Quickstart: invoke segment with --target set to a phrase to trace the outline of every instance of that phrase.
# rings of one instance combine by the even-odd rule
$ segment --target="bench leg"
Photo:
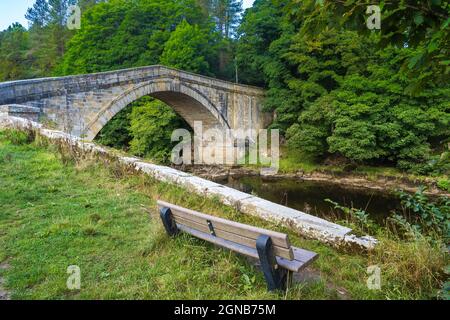
[[[160,216],[166,231],[169,236],[173,236],[177,235],[179,231],[175,222],[173,218],[172,213],[170,208],[165,207],[160,209]]]
[[[287,290],[291,288],[293,283],[293,279],[294,273],[292,271],[288,270],[286,274],[286,288]]]
[[[260,235],[256,242],[256,246],[260,261],[267,284],[269,291],[282,290],[286,289],[286,281],[287,271],[284,269],[279,267],[277,263],[273,248],[272,241],[270,237],[266,235]]]

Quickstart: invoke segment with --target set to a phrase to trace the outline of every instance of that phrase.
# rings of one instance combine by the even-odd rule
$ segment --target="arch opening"
[[[95,118],[88,126],[88,137],[106,145],[118,148],[124,148],[139,156],[148,156],[153,159],[162,162],[167,162],[174,144],[170,139],[174,129],[186,129],[192,132],[196,121],[201,121],[203,129],[216,128],[224,130],[230,127],[220,113],[208,99],[192,89],[179,85],[174,87],[172,83],[161,83],[157,86],[153,83],[128,90],[108,104]]]
[[[227,120],[209,99],[199,91],[189,86],[179,83],[175,83],[171,80],[166,80],[143,84],[126,91],[112,101],[107,105],[90,121],[85,130],[85,134],[89,140],[93,140],[104,126],[117,114],[123,109],[133,102],[145,96],[149,96],[157,99],[163,102],[169,106],[178,114],[193,128],[195,121],[202,121],[204,128],[210,128],[229,129],[230,127]]]

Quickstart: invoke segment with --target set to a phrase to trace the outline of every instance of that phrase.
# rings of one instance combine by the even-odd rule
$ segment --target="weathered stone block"
[[[0,115],[5,116],[10,116],[23,118],[28,119],[28,120],[37,122],[39,120],[40,110],[40,109],[35,107],[15,104],[10,104],[12,105],[4,105],[0,106]]]

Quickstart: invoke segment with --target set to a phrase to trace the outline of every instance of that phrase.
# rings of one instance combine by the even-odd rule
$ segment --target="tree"
[[[77,4],[80,8],[82,12],[84,12],[95,5],[101,2],[105,2],[107,0],[77,0]]]
[[[171,151],[177,142],[171,142],[171,135],[174,129],[189,127],[189,126],[166,105],[160,101],[145,97],[134,103],[130,116],[131,124],[129,129],[130,133],[133,138],[130,144],[130,150],[134,155],[149,157],[153,159],[164,163],[170,161]]]
[[[69,74],[88,73],[156,64],[158,63],[166,42],[177,26],[185,20],[192,25],[196,24],[203,28],[209,23],[200,9],[193,0],[168,1],[158,0],[138,0],[134,1],[118,0],[111,0],[95,5],[84,13],[82,27],[69,43],[67,52],[59,69],[60,74]]]
[[[269,48],[270,44],[281,36],[282,32],[282,12],[281,7],[271,1],[265,0],[256,0],[251,8],[247,9],[244,14],[241,24],[238,29],[238,43],[236,51],[236,56],[239,72],[239,80],[245,83],[262,86],[266,86],[268,82],[264,72],[264,67],[276,58],[269,53]]]
[[[325,0],[319,1],[307,0],[305,6],[309,7],[309,13],[305,20],[302,32],[307,36],[312,37],[325,28],[338,27],[355,30],[364,35],[376,32],[380,35],[379,45],[382,49],[392,45],[400,48],[407,47],[416,49],[415,55],[404,61],[403,68],[413,80],[407,91],[414,93],[425,85],[427,81],[442,82],[450,79],[450,16],[450,2],[441,0],[412,0],[392,1],[382,0],[378,2],[381,12],[381,29],[377,31],[369,30],[366,25],[366,21],[369,16],[366,12],[369,5],[373,5],[374,1],[366,0]]]
[[[163,52],[159,61],[164,65],[196,73],[207,74],[211,74],[210,67],[208,60],[212,54],[211,46],[215,45],[210,40],[212,37],[208,34],[208,30],[201,30],[198,25],[191,25],[187,22],[183,21],[170,36],[167,42],[165,43]]]
[[[28,54],[30,47],[29,36],[26,30],[22,25],[15,23],[3,32],[0,32],[0,81],[4,81],[27,78],[32,75],[30,65],[32,63],[32,59]]]
[[[215,75],[219,78],[227,80],[235,80],[235,55],[237,28],[241,20],[242,6],[242,0],[197,0],[198,5],[202,8],[203,14],[214,22],[215,28],[220,38],[216,46],[217,54],[217,59],[211,64],[213,67]]]
[[[67,43],[74,33],[67,28],[66,24],[68,16],[68,6],[74,4],[78,4],[84,11],[100,2],[100,0],[36,0],[32,7],[27,10],[26,16],[30,25],[29,31],[18,25],[14,25],[3,33],[4,45],[1,54],[3,58],[0,64],[0,72],[4,80],[13,80],[54,75],[56,67],[59,63],[65,53]]]
[[[73,4],[76,4],[76,0],[37,0],[33,6],[28,9],[26,16],[30,23],[30,38],[32,49],[32,54],[35,58],[35,62],[37,65],[35,69],[39,70],[37,76],[46,76],[52,74],[56,66],[63,56],[66,50],[66,45],[68,41],[72,36],[74,32],[68,29],[66,25],[68,14],[68,7]]]

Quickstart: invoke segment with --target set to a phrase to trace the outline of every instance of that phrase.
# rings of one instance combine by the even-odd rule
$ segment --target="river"
[[[325,218],[336,217],[340,218],[343,214],[338,210],[333,209],[333,205],[325,201],[326,198],[345,206],[363,209],[370,214],[371,218],[377,222],[382,223],[392,210],[401,209],[400,202],[396,196],[391,193],[379,191],[342,186],[336,183],[308,181],[296,179],[268,180],[264,179],[259,176],[254,176],[250,177],[231,177],[224,184],[244,192],[255,195],[273,202],[280,204],[317,216]]]

